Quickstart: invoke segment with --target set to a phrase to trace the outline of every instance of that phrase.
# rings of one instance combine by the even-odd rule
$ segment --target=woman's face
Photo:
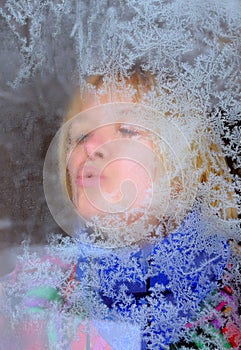
[[[152,237],[158,224],[163,224],[163,230],[171,230],[173,226],[178,225],[191,207],[195,199],[199,173],[194,168],[190,144],[182,130],[183,126],[188,129],[186,123],[183,125],[183,118],[171,120],[164,115],[160,111],[142,104],[134,103],[130,99],[115,97],[113,103],[106,95],[101,99],[89,98],[79,114],[65,123],[52,142],[46,157],[44,171],[44,184],[47,201],[53,215],[60,226],[71,235],[75,235],[83,226],[83,217],[86,225],[90,226],[89,235],[93,242],[102,240],[108,244],[113,237],[117,236],[118,240],[117,244],[125,244],[124,235],[128,238],[129,242],[133,242]],[[69,198],[63,190],[63,174],[68,185]],[[65,156],[65,164],[56,162],[57,155]],[[60,169],[58,165],[62,165],[60,176],[56,175]],[[63,139],[66,147],[63,153]],[[121,236],[117,235],[120,231],[124,232]],[[111,235],[114,229],[116,234]]]
[[[155,142],[152,133],[145,128],[133,122],[130,109],[124,114],[123,104],[116,103],[111,105],[102,104],[90,110],[83,112],[72,121],[69,130],[70,148],[67,161],[67,170],[71,187],[72,200],[80,215],[88,220],[97,216],[103,219],[108,215],[114,216],[130,225],[142,216],[144,212],[152,207],[154,180],[156,176],[158,160],[155,150]],[[150,220],[154,224],[152,216]]]

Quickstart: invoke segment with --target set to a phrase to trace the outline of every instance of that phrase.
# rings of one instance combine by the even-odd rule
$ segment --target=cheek
[[[150,170],[145,165],[133,160],[120,160],[116,162],[116,167],[115,171],[118,175],[118,178],[119,184],[126,182],[124,181],[129,181],[133,184],[134,184],[138,193],[142,193],[146,190],[150,189],[151,186],[153,181],[153,175]]]
[[[78,149],[74,149],[68,157],[67,163],[66,168],[67,166],[68,173],[70,177],[70,181],[72,182],[75,177],[76,177],[79,166],[80,166],[82,157],[81,156],[81,150]]]
[[[74,170],[76,167],[72,161],[69,161],[66,167],[67,173],[68,181],[71,187],[72,195],[75,190],[75,180],[74,182],[75,176],[75,172]]]

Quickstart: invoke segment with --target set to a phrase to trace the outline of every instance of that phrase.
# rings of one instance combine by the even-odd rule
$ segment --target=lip
[[[100,171],[95,167],[86,165],[86,166],[80,168],[77,175],[76,182],[78,186],[83,187],[94,187],[99,185],[102,179],[103,181],[104,177],[105,176],[100,175]]]

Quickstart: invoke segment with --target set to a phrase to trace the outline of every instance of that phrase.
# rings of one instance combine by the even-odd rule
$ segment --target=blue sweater
[[[77,269],[77,278],[81,281],[88,280],[91,295],[86,296],[86,304],[91,298],[92,312],[96,318],[137,323],[140,329],[142,337],[142,349],[165,349],[169,344],[178,340],[186,323],[197,317],[202,300],[215,289],[229,258],[229,249],[225,238],[219,234],[208,234],[209,227],[203,218],[196,212],[191,212],[178,230],[153,244],[147,243],[138,248],[132,247],[111,250],[93,247],[86,245],[80,245],[81,255],[78,260]],[[97,309],[101,309],[100,304],[107,306],[98,313]]]

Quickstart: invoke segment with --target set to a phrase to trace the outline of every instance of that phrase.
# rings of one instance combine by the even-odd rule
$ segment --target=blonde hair
[[[86,81],[86,87],[77,90],[70,104],[66,115],[64,119],[64,123],[69,121],[81,112],[88,108],[88,98],[91,96],[95,98],[95,105],[103,103],[103,99],[108,95],[110,99],[104,103],[120,101],[123,91],[123,82],[126,87],[132,88],[133,93],[131,99],[133,103],[139,103],[143,100],[143,95],[154,89],[158,96],[158,91],[156,77],[149,72],[145,72],[141,69],[137,69],[128,77],[124,78],[118,75],[114,81],[109,82],[105,80],[103,76],[99,75],[89,77]],[[206,134],[199,145],[196,140],[191,144],[191,149],[196,155],[193,160],[195,168],[200,171],[198,179],[199,183],[207,183],[213,175],[224,179],[227,185],[225,190],[229,201],[234,204],[224,210],[225,204],[225,200],[215,199],[210,199],[210,203],[213,208],[218,208],[219,213],[222,218],[227,220],[237,218],[237,210],[234,201],[234,192],[229,188],[232,181],[230,177],[227,164],[225,159],[221,152],[220,146],[216,143],[211,141]],[[68,195],[71,199],[71,188],[66,167],[66,163],[67,131],[61,135],[60,144],[60,153],[59,160],[62,183],[65,188]],[[221,190],[220,184],[213,184],[211,189],[216,193]],[[105,90],[96,99],[96,92],[101,90],[104,86]],[[209,150],[202,146],[208,141]],[[170,113],[165,113],[165,116],[168,117]],[[215,159],[215,164],[212,160]]]

